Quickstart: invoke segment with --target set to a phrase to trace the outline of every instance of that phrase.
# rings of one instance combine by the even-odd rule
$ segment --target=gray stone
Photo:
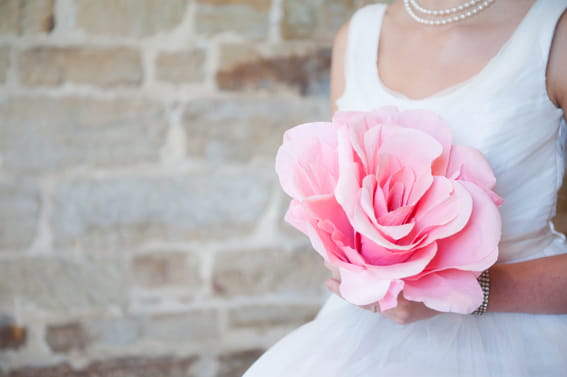
[[[76,28],[82,29],[91,34],[121,37],[142,37],[151,36],[157,33],[170,31],[180,24],[184,17],[187,4],[187,0],[168,0],[166,4],[161,0],[76,0]]]
[[[239,237],[251,232],[267,206],[270,196],[271,177],[261,172],[244,172],[240,173],[198,175],[175,178],[117,178],[105,180],[71,182],[63,185],[57,189],[52,221],[56,245],[64,247],[82,246],[96,248],[113,248],[129,245],[136,245],[155,239],[162,241],[185,241],[196,239]]]
[[[182,83],[198,83],[203,82],[205,73],[205,64],[206,54],[203,49],[195,49],[187,51],[177,52],[163,53],[158,56],[156,62],[156,78],[161,81],[164,81],[175,84]]]
[[[226,353],[219,356],[219,369],[215,377],[236,377],[240,376],[251,366],[253,362],[261,356],[264,350],[260,349],[250,350],[238,351],[230,353]]]
[[[0,263],[0,275],[2,279],[0,286],[0,302],[9,303],[16,301],[21,305],[31,305],[39,310],[45,310],[55,314],[72,314],[88,312],[98,312],[112,308],[126,308],[128,301],[129,278],[125,264],[117,258],[91,258],[87,259],[71,258],[58,258],[51,257],[30,257],[13,260],[5,260]]]
[[[197,0],[197,8],[195,18],[195,30],[200,34],[213,34],[225,32],[230,32],[253,38],[266,38],[268,30],[269,15],[271,0]]]
[[[104,87],[131,86],[137,86],[141,84],[143,77],[143,70],[140,53],[130,48],[67,47],[35,47],[19,53],[19,66],[20,80],[24,86],[58,86],[67,82],[77,84],[83,84]]]
[[[20,35],[48,33],[53,29],[55,23],[54,14],[54,0],[0,0],[0,34],[7,34]]]
[[[331,42],[339,29],[345,22],[349,20],[353,12],[363,4],[376,3],[376,1],[360,0],[312,0],[308,1],[300,0],[287,0],[283,2],[283,15],[281,25],[281,34],[284,39],[304,39]]]
[[[24,249],[30,246],[37,232],[37,228],[40,202],[39,201],[39,194],[36,188],[28,184],[15,182],[11,183],[0,183],[0,249],[14,250],[17,249]]]
[[[302,297],[322,298],[325,293],[324,282],[330,275],[323,264],[323,260],[313,250],[296,250],[292,252],[286,252],[279,250],[271,250],[267,249],[236,252],[217,253],[213,269],[213,289],[217,295],[226,297],[245,296],[277,295],[297,298]]]
[[[10,63],[10,53],[11,49],[8,47],[0,47],[0,84],[5,83],[7,80],[7,75]]]
[[[34,97],[8,100],[0,104],[0,132],[3,136],[0,140],[0,153],[4,153],[4,165],[6,169],[17,172],[32,173],[58,170],[70,167],[83,166],[114,166],[133,164],[158,160],[167,125],[162,107],[148,101],[125,99],[101,100],[68,97],[52,99]]]
[[[304,122],[313,121],[321,121],[329,118],[326,105],[327,101],[308,99],[300,100],[288,98],[264,98],[260,99],[247,97],[235,99],[205,99],[196,101],[186,106],[183,119],[188,141],[188,152],[190,156],[204,159],[212,163],[240,162],[245,163],[251,161],[255,156],[273,161],[278,148],[281,144],[283,132],[287,129]]]
[[[293,305],[269,304],[259,304],[254,305],[242,305],[229,310],[227,322],[229,330],[242,329],[251,329],[259,331],[264,331],[276,328],[295,328],[313,319],[319,310],[319,305],[315,305],[297,304]]]

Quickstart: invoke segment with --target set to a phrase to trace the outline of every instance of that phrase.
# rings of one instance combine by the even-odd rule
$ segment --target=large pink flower
[[[423,302],[429,307],[440,311],[466,313],[474,311],[482,302],[482,291],[476,280],[478,274],[496,262],[501,234],[501,220],[497,207],[502,201],[492,190],[495,185],[495,177],[483,154],[471,147],[452,145],[451,129],[442,118],[429,111],[400,111],[392,107],[384,107],[371,112],[338,112],[331,123],[312,123],[300,125],[286,132],[276,160],[276,169],[285,192],[293,198],[285,219],[309,237],[314,248],[325,260],[339,268],[341,279],[340,291],[345,299],[359,306],[379,301],[382,311],[395,307],[400,291],[409,300]]]

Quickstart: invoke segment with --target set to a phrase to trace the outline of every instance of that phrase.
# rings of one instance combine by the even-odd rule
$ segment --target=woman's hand
[[[380,313],[398,324],[408,324],[413,322],[430,318],[435,316],[440,313],[427,307],[422,303],[410,301],[406,299],[400,294],[398,297],[398,305],[394,308]],[[339,290],[340,280],[340,275],[337,269],[329,264],[325,263],[326,267],[331,270],[333,278],[327,278],[326,285],[329,290],[340,297],[342,297]],[[378,302],[370,305],[360,306],[364,309],[372,311],[380,312],[380,308]]]

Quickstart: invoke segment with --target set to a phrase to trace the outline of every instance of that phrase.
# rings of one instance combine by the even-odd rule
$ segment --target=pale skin
[[[511,35],[533,4],[535,0],[498,0],[488,9],[476,16],[454,24],[439,27],[425,26],[417,23],[409,17],[403,8],[403,1],[397,0],[387,10],[382,27],[378,64],[381,80],[387,87],[410,98],[417,99],[425,98],[464,81],[477,74],[498,51]],[[509,312],[543,314],[567,314],[567,253],[519,263],[497,264],[490,269],[491,289],[488,312]],[[567,15],[563,15],[558,24],[547,67],[547,89],[550,100],[567,114]],[[331,90],[330,97],[332,112],[336,112],[336,101],[342,94],[345,88],[344,61],[349,26],[347,22],[339,31],[334,41],[331,75]],[[397,323],[405,324],[429,318],[440,314],[420,303],[408,301],[400,294],[397,307],[380,313]],[[420,0],[426,8],[446,8],[461,4],[464,0]],[[326,281],[328,289],[339,296],[340,278],[336,270],[328,266],[334,275]],[[362,307],[370,310],[372,305]]]

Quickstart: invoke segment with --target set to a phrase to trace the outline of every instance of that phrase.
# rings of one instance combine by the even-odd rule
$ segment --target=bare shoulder
[[[548,83],[548,90],[550,97],[555,104],[563,109],[567,112],[567,13],[566,11],[558,22],[549,57],[547,73]]]
[[[341,97],[345,89],[346,82],[345,73],[345,64],[350,22],[348,22],[342,26],[337,33],[334,40],[332,56],[330,82],[330,99],[331,115],[335,112],[337,107],[336,103],[337,99]]]

